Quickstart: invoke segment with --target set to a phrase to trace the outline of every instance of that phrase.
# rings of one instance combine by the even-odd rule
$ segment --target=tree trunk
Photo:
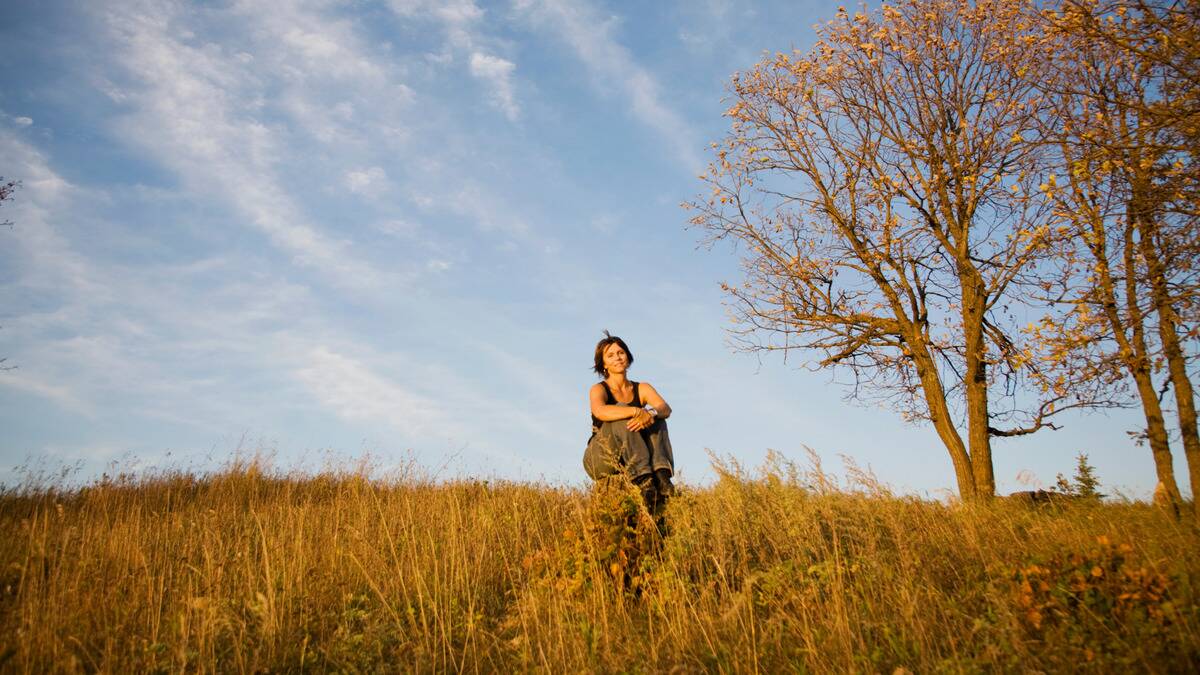
[[[986,300],[982,282],[974,268],[960,274],[962,285],[962,315],[965,344],[965,378],[964,383],[967,412],[969,451],[977,499],[986,500],[995,496],[995,485],[990,444],[988,396],[987,363],[983,330],[983,317]]]
[[[1103,312],[1117,346],[1120,361],[1134,381],[1146,423],[1146,437],[1151,449],[1157,480],[1174,506],[1180,504],[1181,496],[1176,479],[1163,413],[1152,378],[1144,325],[1144,313],[1138,303],[1141,289],[1136,263],[1135,220],[1135,204],[1132,199],[1127,205],[1120,253],[1124,269],[1123,284],[1124,318],[1118,308],[1117,287],[1110,265],[1106,226],[1103,220],[1093,214],[1090,239],[1088,245],[1095,261],[1098,280],[1096,287]]]
[[[1159,240],[1156,224],[1143,214],[1139,219],[1140,246],[1143,257],[1146,261],[1151,293],[1157,315],[1159,336],[1167,363],[1170,380],[1174,389],[1179,423],[1193,496],[1193,517],[1200,522],[1200,509],[1197,505],[1197,497],[1200,493],[1200,438],[1198,434],[1194,394],[1177,331],[1176,312],[1168,290],[1162,262],[1158,249]]]
[[[1189,480],[1193,498],[1193,519],[1200,525],[1200,437],[1198,433],[1194,394],[1181,354],[1178,358],[1169,358],[1169,362],[1178,410],[1179,421],[1188,468]]]
[[[1174,505],[1181,504],[1182,499],[1174,473],[1173,461],[1162,411],[1149,371],[1148,363],[1142,363],[1131,368],[1142,405],[1147,425],[1146,432],[1155,466],[1157,479]]]
[[[1127,164],[1133,171],[1128,177],[1131,192],[1127,204],[1127,221],[1125,235],[1127,270],[1126,284],[1130,289],[1127,301],[1135,314],[1134,333],[1135,345],[1143,362],[1141,369],[1145,380],[1149,381],[1149,360],[1142,328],[1142,317],[1136,303],[1136,294],[1133,290],[1138,275],[1136,267],[1132,263],[1134,228],[1138,235],[1137,248],[1146,267],[1146,280],[1149,284],[1153,306],[1158,318],[1160,341],[1167,356],[1173,344],[1175,353],[1179,352],[1177,337],[1172,319],[1174,314],[1169,297],[1162,261],[1156,248],[1159,243],[1149,178],[1141,171],[1142,159],[1135,147]],[[1177,505],[1183,501],[1174,478],[1174,473],[1164,428],[1161,449],[1152,446],[1159,475],[1172,501]],[[1148,387],[1160,420],[1161,410],[1151,384],[1139,383],[1139,388]],[[1193,435],[1195,421],[1193,408],[1191,418]],[[1190,382],[1184,382],[1190,399]],[[1171,482],[1167,483],[1163,476],[1170,476]],[[1147,393],[1140,392],[1144,401]]]
[[[913,359],[929,410],[930,418],[937,433],[950,454],[961,499],[974,500],[978,495],[972,467],[972,461],[954,424],[946,400],[945,391],[941,383],[934,360],[923,342],[918,339],[909,341],[913,355]]]

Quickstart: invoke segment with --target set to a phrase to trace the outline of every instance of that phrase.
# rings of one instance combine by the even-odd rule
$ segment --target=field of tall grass
[[[1191,525],[1147,504],[988,505],[948,504],[894,496],[863,475],[838,487],[818,469],[775,458],[754,471],[717,461],[718,480],[706,487],[683,486],[666,513],[666,537],[660,536],[633,493],[618,481],[593,489],[488,481],[432,481],[411,472],[383,478],[364,472],[289,473],[246,462],[212,474],[165,473],[107,478],[87,486],[6,488],[0,498],[0,669],[7,672],[372,672],[376,671],[729,672],[1137,672],[1194,672],[1200,665],[1200,539]]]

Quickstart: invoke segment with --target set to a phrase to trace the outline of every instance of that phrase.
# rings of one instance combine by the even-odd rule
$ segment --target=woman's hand
[[[655,422],[655,417],[645,410],[639,408],[629,420],[627,423],[627,430],[635,432],[640,431],[649,427]]]

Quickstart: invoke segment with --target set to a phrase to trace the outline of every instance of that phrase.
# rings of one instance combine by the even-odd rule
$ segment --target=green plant
[[[1099,492],[1100,481],[1095,472],[1095,468],[1089,463],[1087,453],[1080,452],[1076,457],[1077,461],[1075,471],[1072,477],[1069,481],[1063,474],[1059,473],[1056,479],[1056,488],[1061,492],[1081,499],[1097,501],[1105,496]]]

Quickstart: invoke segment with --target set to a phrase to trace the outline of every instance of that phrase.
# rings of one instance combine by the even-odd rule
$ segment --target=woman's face
[[[607,346],[603,353],[603,360],[605,368],[609,373],[622,372],[626,370],[628,363],[628,356],[624,349],[616,342]]]

